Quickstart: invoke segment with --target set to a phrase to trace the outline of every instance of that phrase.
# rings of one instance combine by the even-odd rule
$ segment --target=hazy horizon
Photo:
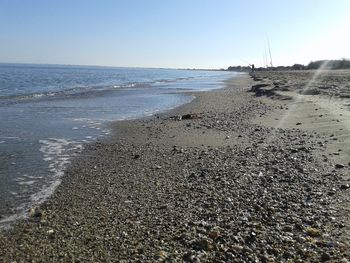
[[[252,63],[259,67],[264,65],[263,58],[269,41],[274,65],[289,66],[297,63],[304,64],[317,60],[350,58],[350,38],[347,27],[350,23],[350,2],[345,0],[335,2],[325,1],[274,1],[233,1],[223,0],[218,2],[193,0],[189,1],[164,2],[155,0],[146,2],[132,1],[115,1],[91,2],[79,0],[75,1],[35,1],[3,0],[0,4],[0,38],[2,45],[0,52],[0,63],[45,64],[120,67],[202,69],[216,69]]]
[[[121,66],[99,65],[93,65],[85,64],[87,65],[77,64],[67,64],[45,63],[32,63],[10,62],[1,62],[0,60],[0,65],[15,65],[36,66],[46,66],[53,67],[58,66],[73,67],[77,67],[106,68],[133,68],[138,69],[136,68],[143,69],[164,69],[185,70],[223,70],[221,69],[227,70],[228,67],[224,68],[186,68],[164,67],[149,67],[127,66]],[[236,66],[251,66],[247,64],[238,64],[236,65],[229,65],[229,67],[231,66],[235,67]],[[295,64],[292,65],[274,65],[274,67],[284,67],[293,66]],[[321,59],[318,61],[331,60],[341,60],[346,58],[341,58],[339,59]],[[296,64],[300,64],[306,66],[310,63],[312,62],[316,62],[316,59],[305,64],[298,63],[294,63]],[[260,65],[259,65],[258,67],[264,67]],[[349,61],[350,61],[349,59],[345,59]]]

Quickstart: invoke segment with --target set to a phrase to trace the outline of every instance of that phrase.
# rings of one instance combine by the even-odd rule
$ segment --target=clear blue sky
[[[201,68],[225,68],[230,65],[245,64],[245,61],[261,66],[268,35],[270,41],[273,60],[275,65],[288,65],[296,63],[307,63],[311,60],[326,59],[350,58],[350,0],[344,0],[243,0],[122,0],[0,0],[0,62],[39,63],[148,67]]]

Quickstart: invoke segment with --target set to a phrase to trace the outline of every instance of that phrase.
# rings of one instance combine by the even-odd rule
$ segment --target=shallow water
[[[53,191],[58,184],[66,166],[83,148],[85,144],[110,133],[108,128],[111,121],[138,118],[165,111],[190,101],[194,98],[179,92],[186,90],[191,91],[209,90],[223,87],[223,81],[235,74],[230,72],[151,69],[105,68],[33,65],[18,65],[0,64],[0,218],[2,223],[24,214],[31,205],[44,201]]]

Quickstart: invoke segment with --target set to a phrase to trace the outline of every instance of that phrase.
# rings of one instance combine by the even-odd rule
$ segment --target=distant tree
[[[292,66],[282,66],[270,67],[266,68],[262,67],[255,68],[255,71],[275,71],[296,70],[317,69],[319,69],[322,65],[326,67],[324,68],[331,69],[350,69],[350,60],[344,58],[340,60],[325,60],[311,61],[307,66],[300,64],[295,64]],[[242,66],[238,65],[240,66],[231,66],[226,69],[229,71],[246,72],[250,72],[251,68],[247,66]]]
[[[307,66],[307,69],[319,69],[322,65],[326,65],[326,68],[329,69],[346,69],[350,68],[350,60],[344,59],[344,58],[341,60],[322,60],[310,62]]]
[[[305,68],[305,66],[301,64],[294,64],[291,68],[291,69],[296,70],[304,70]]]
[[[240,66],[230,66],[226,69],[229,71],[244,72],[248,72],[250,71],[250,67],[244,66],[243,67],[239,65]]]

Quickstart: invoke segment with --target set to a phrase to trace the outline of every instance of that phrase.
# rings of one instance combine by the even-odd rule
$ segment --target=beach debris
[[[188,113],[190,114],[179,115],[175,115],[170,117],[170,119],[172,119],[178,121],[185,120],[194,119],[203,118],[199,115],[201,114],[195,113]]]
[[[195,113],[191,113],[183,115],[182,116],[182,120],[191,119],[195,119],[200,118],[199,114]]]
[[[268,95],[266,94],[271,90],[261,89],[269,86],[271,85],[265,83],[261,83],[259,84],[253,85],[249,91],[252,92],[253,92],[257,95],[256,96]]]
[[[180,115],[174,115],[176,116],[171,116],[170,119],[173,119],[177,121],[181,121],[182,120],[182,116]]]
[[[39,207],[33,207],[31,208],[30,208],[29,212],[29,216],[35,218],[39,218],[43,216],[43,213]]]

